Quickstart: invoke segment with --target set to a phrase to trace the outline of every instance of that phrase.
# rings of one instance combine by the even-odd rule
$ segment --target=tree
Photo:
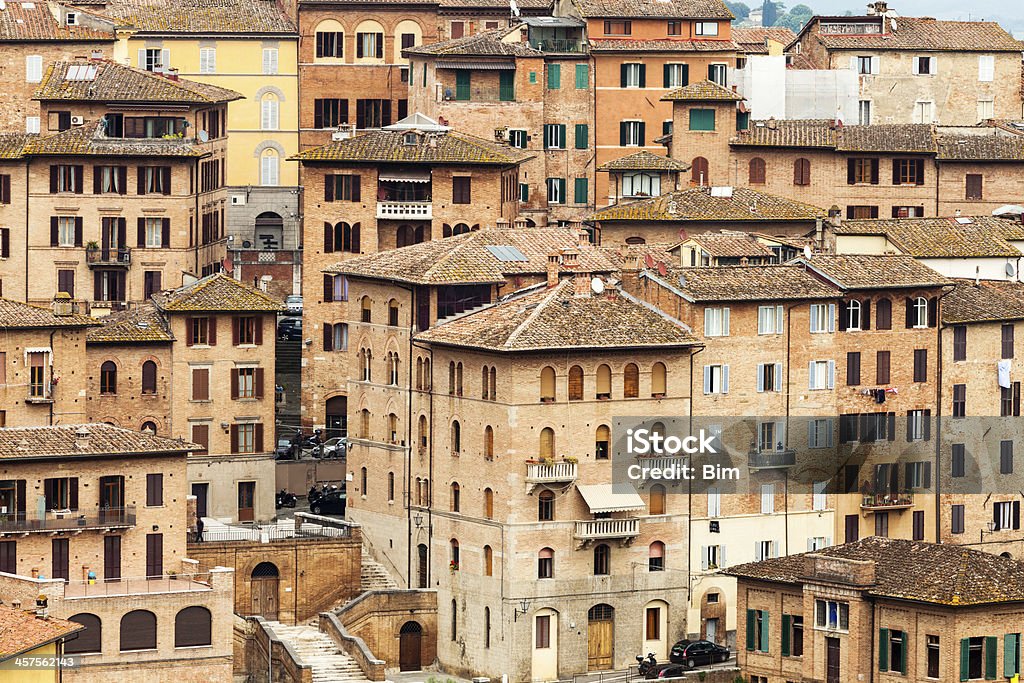
[[[799,32],[804,25],[813,17],[814,13],[812,9],[805,5],[801,4],[794,7],[786,14],[778,18],[775,25],[787,28],[795,32]]]
[[[774,2],[771,0],[764,0],[762,8],[762,25],[766,27],[775,26],[781,14],[785,12],[785,5],[781,2]]]
[[[739,1],[731,2],[727,0],[725,4],[734,15],[737,21],[742,21],[748,18],[750,12],[750,8],[746,3]]]

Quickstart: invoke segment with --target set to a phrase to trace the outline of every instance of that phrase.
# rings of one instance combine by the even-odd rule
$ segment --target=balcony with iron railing
[[[128,267],[131,263],[131,249],[127,247],[86,247],[86,263],[90,266],[117,266]]]
[[[639,535],[640,528],[640,518],[604,518],[591,520],[575,521],[574,537],[578,540],[586,542],[595,540],[610,539],[631,539]]]
[[[135,527],[136,521],[136,510],[134,505],[122,507],[111,507],[70,510],[47,510],[41,515],[37,512],[17,512],[0,514],[0,533],[13,532],[36,533],[64,531],[78,531],[90,529],[118,529]]]
[[[64,587],[64,597],[68,599],[140,595],[155,593],[204,592],[212,590],[210,573],[195,573],[183,574],[162,573],[156,576],[121,577],[116,579],[101,578],[67,581]]]
[[[527,461],[526,484],[526,491],[528,495],[538,484],[565,484],[574,482],[577,478],[578,466],[576,462],[562,461],[549,461],[545,462]]]
[[[549,53],[581,53],[585,52],[582,41],[577,38],[530,38],[531,47],[542,52]]]
[[[861,509],[866,512],[883,512],[893,510],[902,510],[914,507],[914,496],[912,492],[882,492],[884,493],[864,494],[862,498]]]
[[[755,444],[748,453],[748,468],[753,470],[764,469],[785,469],[795,466],[796,462],[796,454],[795,450],[787,448],[758,448]]]

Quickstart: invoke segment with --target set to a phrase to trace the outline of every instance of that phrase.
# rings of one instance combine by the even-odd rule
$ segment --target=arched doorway
[[[421,652],[422,626],[417,621],[408,621],[402,625],[399,635],[399,665],[400,671],[416,671],[421,669]]]
[[[271,562],[261,562],[253,570],[251,576],[251,614],[261,616],[269,620],[278,620],[278,600],[279,572],[277,567]]]
[[[614,607],[604,603],[593,606],[588,612],[588,670],[611,670],[613,661],[614,623]]]
[[[347,431],[347,396],[335,396],[327,400],[325,405],[327,438],[332,438],[346,435]]]
[[[426,544],[419,544],[417,549],[418,553],[417,578],[417,584],[418,588],[427,588],[428,576],[428,549]]]
[[[273,212],[263,212],[256,217],[255,222],[255,240],[257,248],[265,250],[276,250],[282,248],[283,234],[283,220],[281,216]]]

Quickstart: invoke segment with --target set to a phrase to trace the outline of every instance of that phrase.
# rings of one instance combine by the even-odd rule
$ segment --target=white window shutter
[[[874,55],[871,59],[871,74],[876,75],[880,73],[880,57]]]
[[[146,49],[138,49],[138,60],[137,65],[139,69],[145,70],[147,65],[146,62]]]
[[[722,365],[722,389],[721,393],[726,394],[729,392],[729,365]]]
[[[833,420],[829,418],[825,420],[826,430],[826,444],[827,448],[832,448],[834,444],[833,443]]]
[[[755,541],[755,561],[761,561],[766,558],[764,558],[762,550],[762,543],[759,541]]]
[[[775,320],[776,324],[775,331],[776,334],[783,334],[783,323],[784,315],[783,310],[784,310],[782,305],[777,305],[775,313]]]
[[[831,547],[832,545],[832,537],[826,535],[825,540],[825,547]]]
[[[785,433],[785,421],[777,421],[775,430],[776,430],[775,438],[776,442],[773,446],[774,447],[781,443],[784,447],[786,442]]]
[[[930,60],[930,74],[935,76],[938,72],[938,60],[937,56],[932,56]]]
[[[815,419],[809,419],[807,422],[807,435],[808,447],[812,448],[818,445],[818,439],[816,423]]]
[[[827,330],[831,333],[835,331],[835,322],[836,306],[834,303],[828,305],[828,315]]]
[[[170,68],[169,49],[161,49],[161,61],[162,67],[166,70]]]
[[[816,370],[814,361],[810,361],[808,367],[809,375],[808,386],[809,390],[813,390],[817,389],[815,380]]]
[[[708,394],[711,393],[711,374],[712,370],[711,366],[706,365],[704,368],[704,394]]]
[[[916,56],[912,56],[912,75],[919,75],[920,71],[919,70],[919,61],[920,63],[919,57],[915,55]]]
[[[719,547],[719,567],[723,568],[727,566],[726,553],[726,547],[724,544]]]
[[[712,315],[713,309],[706,307],[704,310],[704,332],[705,336],[711,336],[711,325]]]
[[[709,546],[701,546],[701,570],[708,570],[709,561]]]
[[[851,59],[850,65],[850,69],[856,73],[858,69],[858,57],[856,56],[852,56]]]
[[[812,551],[815,549],[814,546],[814,538],[812,537],[808,537],[807,540],[807,551]]]
[[[764,392],[765,388],[764,383],[764,364],[758,364],[757,367],[756,389],[758,393]]]
[[[827,389],[834,389],[835,373],[835,362],[832,360],[828,360],[828,382]]]
[[[730,308],[725,306],[722,310],[722,336],[729,336],[730,332]]]
[[[774,391],[779,392],[782,390],[782,363],[775,363],[774,380]]]
[[[772,540],[772,558],[778,558],[779,556],[780,542],[777,540]]]
[[[818,309],[817,305],[811,304],[810,307],[810,313],[809,317],[810,325],[810,332],[814,333],[818,331],[817,326],[817,317],[816,312],[820,309]]]

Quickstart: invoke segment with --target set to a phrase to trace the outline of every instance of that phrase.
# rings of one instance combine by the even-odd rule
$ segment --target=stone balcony
[[[640,534],[640,522],[639,518],[606,518],[590,520],[575,521],[574,538],[586,544],[596,540],[617,539],[627,544]]]
[[[530,494],[538,484],[568,484],[573,482],[577,479],[578,465],[574,462],[559,461],[549,464],[534,462],[527,462],[526,483],[526,493]]]
[[[428,201],[377,201],[376,217],[379,219],[399,219],[428,220],[432,219],[432,203]]]

